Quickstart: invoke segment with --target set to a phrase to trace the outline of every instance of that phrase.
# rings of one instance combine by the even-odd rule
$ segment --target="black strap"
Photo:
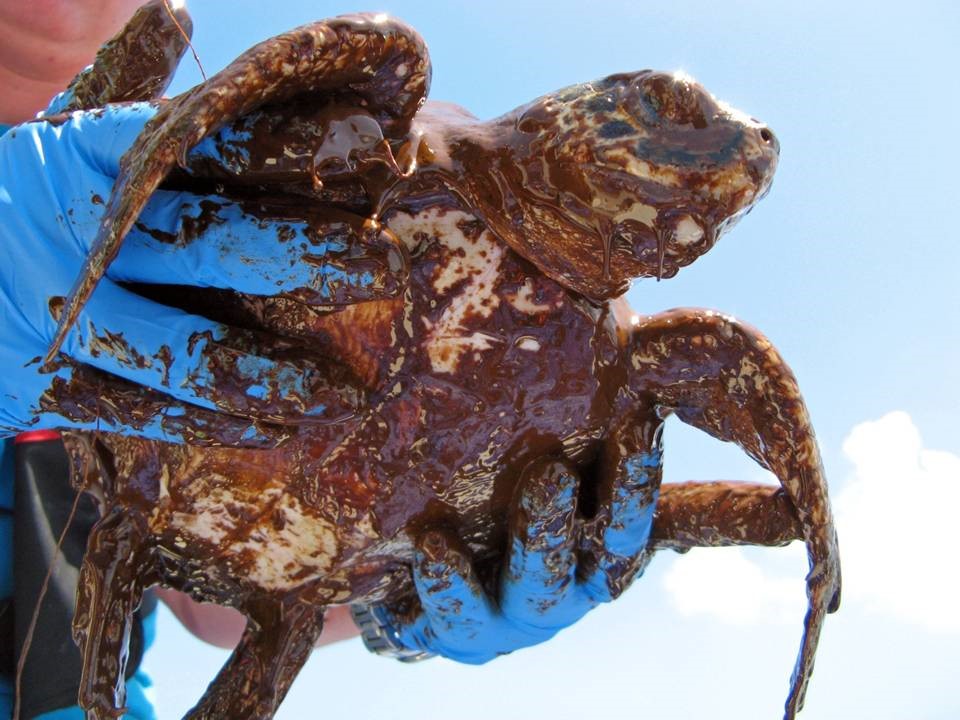
[[[14,573],[13,623],[17,657],[22,652],[28,629],[49,565],[56,554],[56,543],[68,520],[76,494],[69,481],[69,459],[60,440],[18,443],[15,450]],[[85,494],[80,500],[55,564],[29,648],[20,687],[22,716],[27,718],[76,704],[81,667],[81,654],[73,641],[71,625],[75,607],[76,586],[89,532],[99,517],[93,498]],[[142,660],[144,638],[140,620],[154,608],[156,602],[145,599],[137,615],[131,638],[127,677],[132,676]]]
[[[13,597],[0,600],[0,674],[13,676],[15,669],[14,640],[13,605]]]

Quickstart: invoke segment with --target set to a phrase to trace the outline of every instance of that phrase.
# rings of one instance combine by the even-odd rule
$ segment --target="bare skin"
[[[0,102],[0,123],[15,124],[31,119],[55,95],[63,90],[80,70],[88,65],[103,42],[120,30],[136,9],[142,4],[142,0],[86,0],[82,2],[67,0],[38,0],[28,3],[17,0],[0,0],[0,85],[4,90]]]
[[[236,647],[246,626],[246,618],[238,611],[228,607],[194,601],[186,594],[167,588],[157,588],[156,594],[170,609],[187,630],[207,643],[225,649],[232,649]],[[352,620],[349,608],[345,606],[329,608],[324,615],[324,631],[315,647],[327,645],[356,637],[358,631]]]

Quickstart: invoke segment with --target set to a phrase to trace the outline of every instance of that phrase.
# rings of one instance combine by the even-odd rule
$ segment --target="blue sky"
[[[950,2],[668,2],[450,2],[382,2],[372,8],[343,3],[192,0],[196,47],[209,74],[258,40],[310,20],[356,10],[385,10],[406,19],[427,38],[434,65],[433,98],[458,102],[481,117],[492,117],[561,86],[642,67],[687,71],[719,97],[770,124],[782,143],[781,165],[771,194],[705,257],[670,281],[637,283],[628,296],[635,310],[646,314],[681,305],[715,307],[762,328],[793,367],[812,411],[838,514],[845,580],[844,605],[827,623],[803,718],[960,718],[954,675],[960,664],[960,582],[950,516],[960,505],[960,331],[960,251],[956,240],[960,52],[960,10]],[[660,556],[628,594],[547,644],[474,669],[436,660],[412,668],[369,656],[356,641],[316,652],[294,687],[279,718],[372,717],[547,718],[613,717],[749,719],[779,717],[800,635],[805,559],[797,545],[781,550],[719,550]],[[198,698],[225,656],[186,637],[165,614],[157,649],[148,657],[163,718],[179,717]],[[762,479],[763,472],[737,450],[671,422],[665,443],[666,479]],[[200,77],[189,61],[172,89],[184,90]]]

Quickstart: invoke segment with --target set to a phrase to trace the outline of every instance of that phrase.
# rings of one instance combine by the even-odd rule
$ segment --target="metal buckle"
[[[378,655],[395,659],[405,663],[414,663],[434,657],[436,654],[428,651],[408,649],[400,640],[396,629],[390,624],[386,610],[381,606],[351,605],[350,609],[353,620],[361,632],[361,636],[367,650]]]

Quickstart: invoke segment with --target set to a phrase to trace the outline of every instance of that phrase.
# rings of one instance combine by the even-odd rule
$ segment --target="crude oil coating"
[[[105,433],[112,427],[121,424],[136,429],[158,426],[172,436],[180,436],[193,445],[233,445],[250,442],[249,437],[252,430],[256,430],[261,446],[271,448],[281,444],[297,431],[293,428],[207,410],[193,406],[171,404],[169,398],[112,375],[82,365],[71,365],[72,375],[69,379],[55,377],[39,401],[40,411],[60,414],[76,423],[86,424]],[[55,361],[52,370],[70,364],[63,361]]]
[[[367,217],[409,254],[409,276],[401,297],[338,307],[315,307],[304,297],[253,298],[215,291],[182,299],[203,308],[210,301],[250,333],[242,342],[351,367],[363,398],[342,422],[288,427],[274,449],[182,446],[103,434],[95,441],[110,454],[111,478],[102,481],[107,511],[85,562],[77,630],[89,662],[80,704],[106,718],[121,706],[111,668],[123,670],[123,644],[105,628],[123,622],[143,585],[155,581],[241,610],[251,619],[243,642],[190,717],[271,717],[319,631],[323,606],[405,596],[416,532],[435,526],[453,528],[482,562],[501,553],[517,480],[532,461],[553,456],[574,463],[601,499],[635,452],[652,451],[668,413],[741,447],[780,478],[781,489],[721,484],[663,488],[650,548],[806,540],[811,563],[804,641],[788,701],[787,718],[799,710],[824,614],[835,609],[840,585],[836,543],[818,450],[794,376],[761,334],[731,318],[697,309],[636,318],[617,297],[634,277],[669,277],[711,248],[718,237],[769,190],[778,152],[769,129],[728,111],[694,82],[647,70],[567,88],[487,123],[447,104],[420,105],[430,77],[425,48],[416,33],[396,21],[357,16],[308,26],[262,44],[198,89],[167,104],[129,154],[107,217],[116,221],[90,262],[63,319],[83,302],[147,198],[180,159],[193,183],[209,177],[273,218],[312,202],[308,214],[320,237],[342,224],[344,210]],[[226,125],[220,161],[186,155],[199,140]],[[235,405],[243,391],[225,366],[215,390]],[[584,553],[608,530],[602,512],[585,523]],[[329,144],[332,121],[352,123],[353,131]],[[50,400],[67,406],[83,389],[66,387]],[[140,409],[114,401],[112,411],[125,422]],[[120,573],[111,546],[132,560]],[[90,439],[79,436],[75,446],[94,455]],[[276,102],[293,97],[297,100],[286,116]],[[342,205],[329,190],[342,182]]]
[[[749,545],[774,546],[785,545],[804,536],[792,504],[782,488],[741,482],[718,482],[708,483],[690,482],[663,485],[657,506],[651,540],[656,547],[683,550],[693,547]]]

